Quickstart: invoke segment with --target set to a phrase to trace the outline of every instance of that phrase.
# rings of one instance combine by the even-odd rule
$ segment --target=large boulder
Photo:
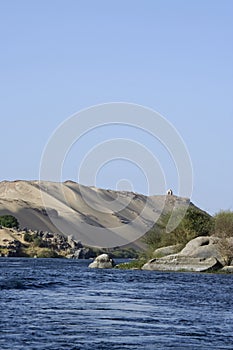
[[[179,244],[175,244],[177,245],[172,245],[159,248],[156,249],[153,253],[153,257],[161,257],[177,253],[181,248],[181,245]]]
[[[156,253],[161,253],[161,257],[153,259],[147,262],[141,269],[148,270],[155,270],[178,271],[192,271],[199,272],[203,271],[216,270],[221,268],[224,264],[223,258],[219,252],[218,246],[220,238],[214,237],[202,236],[193,239],[187,243],[185,247],[178,253],[174,254],[175,253],[171,254],[173,248],[169,247],[161,248],[161,251],[157,250]],[[169,253],[166,255],[164,254]]]
[[[103,269],[109,268],[113,268],[115,265],[115,263],[113,259],[107,254],[102,254],[98,256],[97,256],[93,262],[88,266],[91,268],[105,268]]]
[[[182,271],[199,272],[203,272],[215,270],[222,268],[222,264],[216,259],[212,257],[207,259],[203,258],[197,258],[185,256],[181,256],[177,254],[176,255],[172,255],[160,258],[156,258],[149,261],[142,267],[143,270],[147,270],[168,271]]]
[[[192,257],[201,258],[205,258],[205,259],[209,258],[214,257],[219,260],[221,260],[221,256],[218,250],[218,246],[219,238],[211,236],[212,237],[206,236],[201,236],[195,238],[188,242],[184,248],[180,251],[179,255]]]
[[[231,265],[229,266],[224,266],[221,271],[224,272],[229,273],[233,273],[233,266]]]

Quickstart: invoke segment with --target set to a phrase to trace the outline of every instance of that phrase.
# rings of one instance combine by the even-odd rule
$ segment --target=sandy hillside
[[[23,243],[24,243],[23,236],[22,232],[18,232],[17,230],[8,228],[0,228],[0,246],[5,246],[7,242],[11,242],[12,241],[17,240]]]
[[[4,181],[0,183],[0,215],[9,214],[13,215],[18,219],[21,228],[27,227],[33,230],[41,230],[53,232],[59,232],[71,236],[87,245],[106,247],[117,246],[121,246],[139,239],[144,233],[148,231],[163,210],[172,210],[173,207],[183,207],[189,204],[189,200],[185,198],[181,198],[174,196],[154,196],[150,197],[130,192],[120,192],[83,186],[71,181],[63,183],[58,183],[42,181],[14,181],[12,182]]]

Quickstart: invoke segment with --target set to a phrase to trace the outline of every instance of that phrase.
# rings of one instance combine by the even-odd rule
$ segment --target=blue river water
[[[90,261],[81,260],[47,259],[0,258],[0,350],[7,350],[90,350],[99,349],[103,350],[172,349],[206,349],[210,350],[233,349],[233,276],[221,274],[170,273],[150,271],[125,271],[114,269],[109,270],[89,269],[88,265]]]

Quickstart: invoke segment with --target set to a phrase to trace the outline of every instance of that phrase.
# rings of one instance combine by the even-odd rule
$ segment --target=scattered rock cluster
[[[10,229],[7,238],[2,239],[0,246],[0,256],[14,257],[18,257],[24,255],[30,247],[45,248],[55,252],[59,255],[69,258],[80,259],[84,259],[88,258],[95,257],[95,253],[89,248],[83,247],[82,243],[75,240],[71,237],[67,237],[62,235],[58,233],[52,233],[47,231],[37,230],[33,231],[26,228],[22,230]]]
[[[18,253],[22,245],[22,243],[20,241],[16,240],[13,239],[13,240],[4,239],[3,242],[4,243],[0,245],[0,249],[2,249],[6,251],[5,254],[0,252],[0,256],[4,256],[11,257],[18,256]]]

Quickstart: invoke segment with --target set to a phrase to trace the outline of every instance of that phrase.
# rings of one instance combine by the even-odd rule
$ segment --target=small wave
[[[63,283],[59,282],[33,282],[33,283],[26,280],[25,281],[13,279],[10,280],[0,281],[0,290],[16,290],[35,289],[48,289],[63,285]]]
[[[19,289],[25,289],[25,287],[23,283],[17,280],[9,280],[5,281],[1,281],[0,284],[0,290],[4,290]]]

